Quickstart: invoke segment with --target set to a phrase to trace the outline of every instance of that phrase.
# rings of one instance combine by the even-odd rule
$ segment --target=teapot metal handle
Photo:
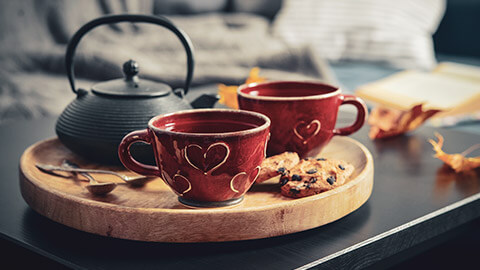
[[[119,15],[109,15],[98,18],[91,21],[82,26],[73,36],[68,43],[65,61],[68,78],[73,92],[77,94],[78,91],[75,87],[74,64],[74,57],[76,48],[82,37],[88,32],[99,25],[123,22],[139,22],[156,24],[164,27],[172,31],[180,40],[186,50],[187,58],[187,73],[184,90],[184,94],[187,93],[192,79],[194,67],[193,45],[192,44],[189,37],[180,29],[175,26],[171,21],[164,17],[158,15],[156,16],[129,14],[121,14]]]

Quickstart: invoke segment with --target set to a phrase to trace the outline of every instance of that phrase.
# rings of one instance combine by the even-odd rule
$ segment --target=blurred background
[[[243,83],[250,69],[256,66],[261,67],[261,75],[271,80],[279,79],[320,80],[341,86],[345,92],[353,92],[359,85],[379,79],[404,69],[432,70],[440,60],[480,65],[479,36],[476,32],[480,25],[480,2],[475,0],[407,0],[403,1],[385,0],[336,0],[167,0],[122,1],[112,0],[80,1],[54,0],[27,0],[11,1],[1,0],[0,8],[0,123],[46,116],[58,115],[74,97],[68,87],[64,63],[65,48],[71,36],[85,23],[104,14],[132,13],[165,15],[190,36],[195,47],[196,62],[193,86],[213,85],[211,91],[216,91],[215,83],[239,85]],[[175,88],[182,86],[186,71],[185,54],[180,43],[172,33],[155,25],[122,23],[117,25],[101,26],[90,32],[81,42],[75,60],[75,68],[79,86],[89,90],[93,82],[122,77],[121,65],[130,58],[139,62],[141,77],[165,82]]]

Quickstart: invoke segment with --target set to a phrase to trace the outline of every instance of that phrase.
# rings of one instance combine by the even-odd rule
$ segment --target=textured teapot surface
[[[117,163],[117,146],[125,135],[132,131],[146,128],[149,120],[154,116],[161,114],[192,108],[190,105],[173,94],[164,97],[156,98],[140,98],[136,99],[118,98],[103,96],[89,93],[75,99],[72,103],[68,105],[57,121],[56,128],[57,135],[64,144],[75,152],[90,159],[104,163]]]
[[[132,131],[147,128],[149,120],[156,115],[168,113],[192,108],[190,104],[175,94],[168,85],[141,79],[137,76],[139,69],[138,64],[132,60],[125,63],[123,67],[125,78],[102,82],[93,86],[91,91],[76,89],[75,84],[73,61],[76,47],[82,36],[95,27],[104,24],[122,22],[134,22],[153,23],[167,28],[177,35],[186,50],[187,58],[187,75],[184,90],[185,95],[188,90],[193,74],[193,50],[189,38],[166,18],[158,16],[124,14],[105,16],[91,21],[80,28],[74,35],[68,44],[65,61],[70,85],[77,98],[69,104],[59,118],[56,125],[56,132],[60,140],[72,151],[93,161],[111,164],[120,164],[117,152],[118,145],[126,134]],[[153,154],[150,147],[143,145],[132,145],[132,154],[141,161],[153,164]]]

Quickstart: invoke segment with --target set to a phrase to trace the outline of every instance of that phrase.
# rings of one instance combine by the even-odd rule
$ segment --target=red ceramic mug
[[[191,206],[202,207],[212,207],[232,205],[240,202],[259,174],[260,165],[264,158],[266,146],[269,134],[270,120],[264,115],[258,113],[238,110],[218,109],[198,109],[177,112],[154,117],[149,121],[147,129],[131,132],[124,137],[118,148],[119,158],[126,168],[143,175],[153,175],[161,177],[179,197],[180,202]],[[153,147],[157,166],[143,164],[133,159],[128,148],[135,142],[146,142]]]
[[[342,94],[339,88],[326,84],[314,82],[276,81],[278,82],[256,83],[240,86],[237,91],[237,95],[240,109],[259,112],[268,116],[271,120],[271,138],[268,144],[267,156],[289,151],[297,152],[302,158],[318,155],[323,147],[327,145],[334,135],[349,135],[360,129],[365,121],[368,113],[365,103],[358,97]],[[351,104],[355,106],[358,112],[354,123],[350,126],[336,129],[335,127],[339,106],[345,104]]]

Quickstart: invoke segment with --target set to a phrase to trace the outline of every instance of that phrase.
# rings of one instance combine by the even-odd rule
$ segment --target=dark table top
[[[447,232],[480,216],[480,171],[476,170],[470,174],[457,175],[442,166],[442,162],[432,157],[433,151],[427,140],[433,137],[434,129],[423,127],[408,135],[380,141],[370,141],[367,136],[368,126],[352,136],[364,144],[374,156],[375,174],[373,193],[369,200],[356,211],[337,221],[318,228],[294,234],[266,239],[221,243],[176,244],[166,243],[148,243],[108,238],[87,233],[70,228],[49,220],[30,209],[21,197],[18,181],[18,161],[25,148],[40,140],[54,136],[54,119],[41,119],[2,126],[0,130],[0,169],[1,173],[0,190],[0,236],[14,243],[65,265],[76,268],[102,268],[113,269],[144,268],[230,268],[286,269],[315,266],[356,268],[371,265],[399,254],[410,248]],[[460,152],[480,141],[479,135],[447,130],[439,130],[446,138],[444,150],[448,153]]]

